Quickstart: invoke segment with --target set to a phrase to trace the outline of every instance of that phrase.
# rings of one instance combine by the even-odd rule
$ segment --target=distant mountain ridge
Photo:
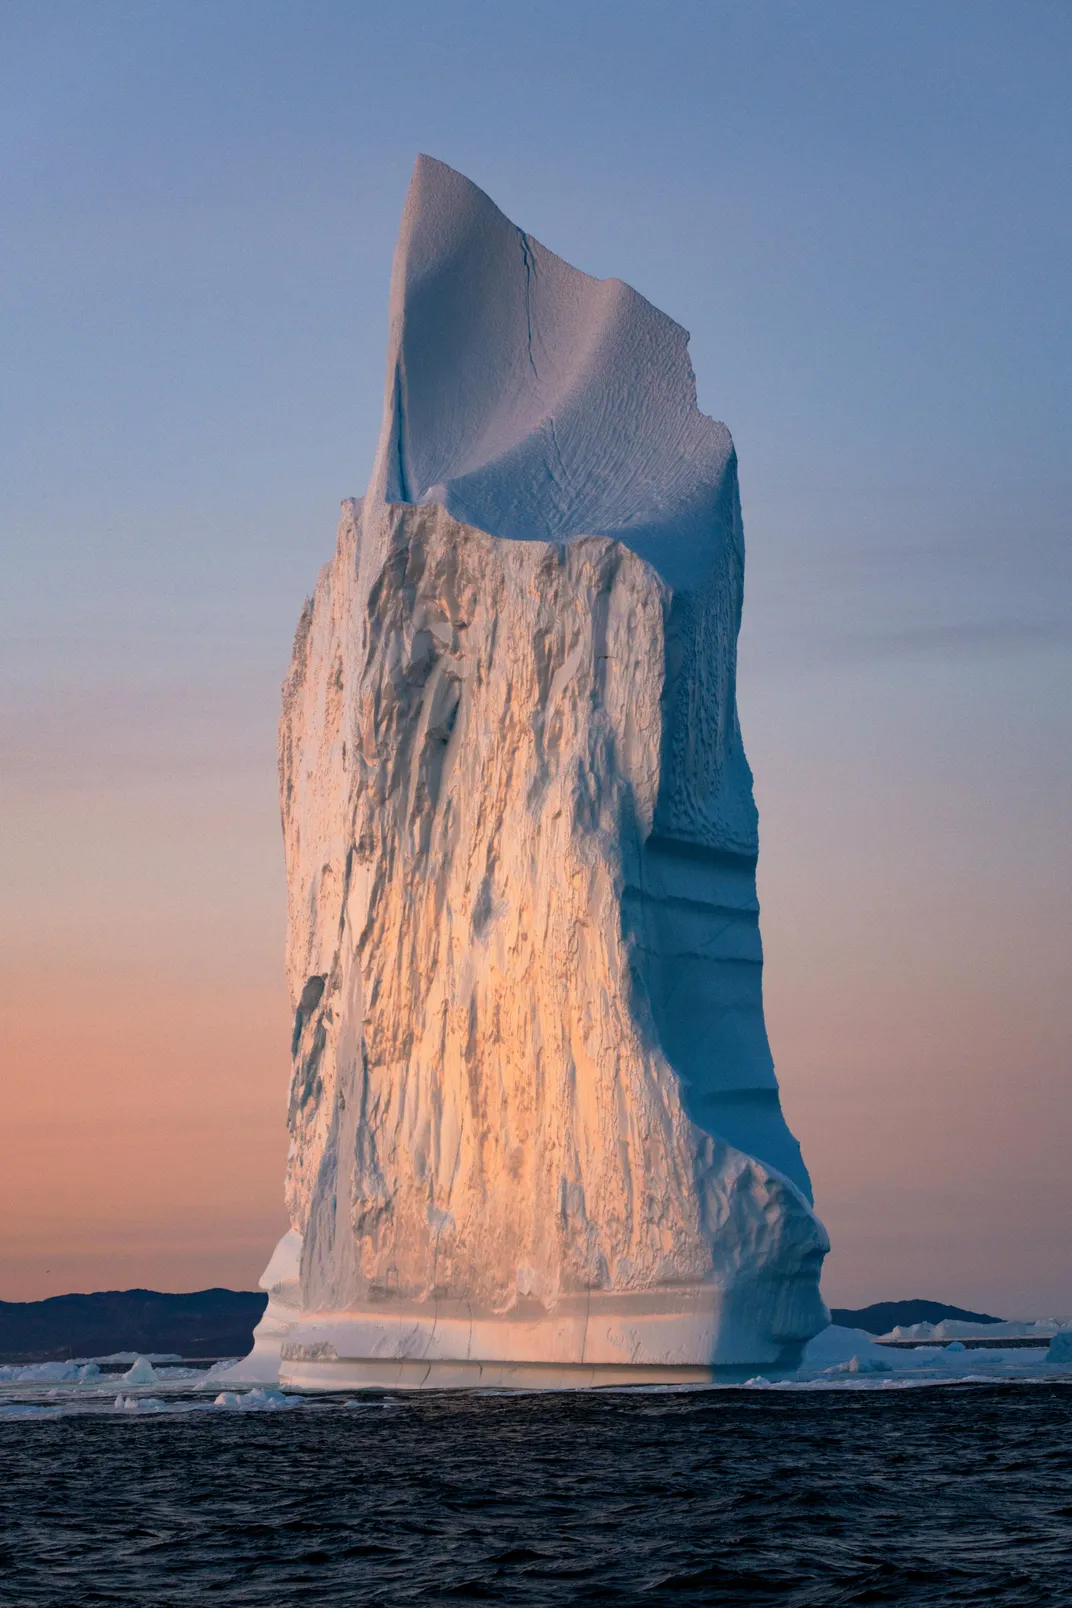
[[[910,1300],[875,1303],[862,1309],[831,1308],[832,1323],[845,1327],[863,1329],[866,1333],[878,1336],[888,1334],[897,1326],[908,1326],[919,1323],[935,1324],[947,1319],[983,1324],[1003,1322],[1000,1318],[929,1300]]]
[[[170,1293],[141,1289],[63,1295],[26,1303],[0,1301],[0,1364],[101,1356],[120,1351],[173,1352],[188,1358],[244,1356],[252,1349],[252,1332],[268,1301],[265,1293],[214,1288],[191,1293]],[[832,1322],[876,1335],[886,1334],[896,1326],[955,1319],[983,1324],[1001,1322],[999,1318],[926,1299],[875,1303],[862,1309],[833,1308]]]
[[[142,1289],[61,1295],[34,1302],[0,1302],[0,1364],[107,1355],[116,1351],[173,1352],[188,1358],[244,1356],[252,1349],[252,1332],[267,1303],[266,1293],[213,1288],[196,1292],[168,1293]]]

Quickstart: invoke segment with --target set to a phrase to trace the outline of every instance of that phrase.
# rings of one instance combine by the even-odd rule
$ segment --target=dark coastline
[[[252,1332],[268,1301],[265,1293],[214,1288],[190,1293],[171,1293],[140,1289],[62,1295],[35,1302],[0,1302],[0,1364],[14,1364],[104,1355],[121,1351],[175,1353],[192,1360],[246,1355],[252,1347]],[[899,1325],[955,1319],[985,1324],[1002,1320],[938,1302],[915,1300],[878,1303],[862,1309],[832,1309],[832,1322],[880,1336]]]
[[[214,1288],[196,1292],[172,1294],[142,1289],[62,1295],[35,1302],[0,1302],[0,1364],[13,1364],[107,1355],[114,1352],[175,1353],[192,1360],[246,1355],[252,1347],[252,1332],[267,1303],[266,1294]]]

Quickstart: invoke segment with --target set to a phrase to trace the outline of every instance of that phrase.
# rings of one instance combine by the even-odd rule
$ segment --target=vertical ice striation
[[[407,200],[393,273],[384,422],[371,487],[364,501],[344,504],[338,546],[301,618],[284,696],[279,763],[289,892],[288,970],[295,1011],[288,1198],[301,1265],[273,1319],[283,1343],[282,1377],[305,1384],[572,1383],[709,1376],[713,1368],[789,1365],[826,1319],[817,1284],[826,1242],[797,1145],[783,1120],[762,1014],[755,805],[736,715],[735,671],[744,557],[735,457],[727,430],[698,412],[685,332],[626,285],[582,275],[510,223],[478,188],[443,164],[420,157]]]

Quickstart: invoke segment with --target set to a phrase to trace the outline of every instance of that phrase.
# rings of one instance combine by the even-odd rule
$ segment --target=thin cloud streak
[[[812,650],[817,661],[823,663],[880,659],[913,658],[922,655],[958,656],[967,655],[996,655],[1029,651],[1072,643],[1072,622],[1056,620],[988,620],[902,628],[890,631],[846,633],[832,639],[824,649]]]

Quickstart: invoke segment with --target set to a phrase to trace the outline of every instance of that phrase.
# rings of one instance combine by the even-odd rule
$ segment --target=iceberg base
[[[359,1311],[303,1313],[280,1340],[279,1381],[301,1390],[462,1388],[569,1389],[619,1385],[702,1384],[765,1373],[784,1374],[798,1367],[804,1343],[819,1324],[810,1311],[787,1332],[779,1332],[778,1316],[785,1317],[784,1290],[757,1284],[746,1291],[704,1286],[638,1293],[584,1292],[562,1298],[552,1312],[527,1299],[506,1314],[481,1312],[466,1300],[405,1301],[391,1298]]]
[[[306,1392],[374,1389],[401,1390],[485,1390],[560,1391],[583,1389],[696,1385],[737,1382],[751,1376],[756,1370],[742,1367],[729,1368],[615,1364],[577,1364],[495,1361],[340,1358],[316,1361],[284,1360],[280,1381],[289,1388]]]

